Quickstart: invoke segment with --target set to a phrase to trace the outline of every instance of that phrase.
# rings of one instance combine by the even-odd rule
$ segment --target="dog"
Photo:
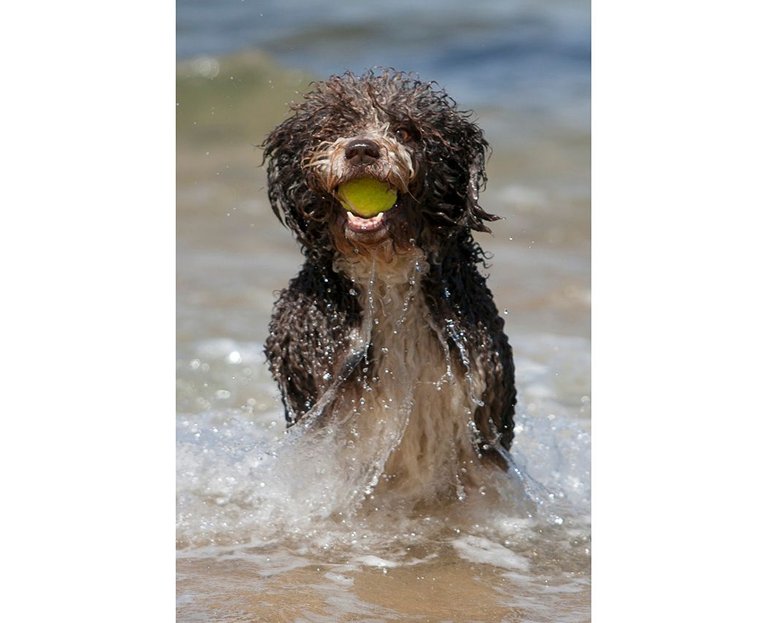
[[[302,269],[276,299],[265,348],[269,368],[280,390],[288,427],[304,421],[308,427],[344,427],[343,443],[353,444],[387,433],[389,447],[382,460],[382,480],[390,487],[415,488],[430,482],[432,495],[461,490],[478,482],[474,474],[490,465],[509,468],[516,399],[513,354],[494,300],[478,265],[487,269],[486,256],[472,235],[490,231],[486,223],[499,219],[479,206],[479,195],[486,183],[485,163],[488,144],[470,112],[460,111],[454,100],[436,85],[396,70],[371,70],[359,76],[348,72],[314,84],[302,101],[291,105],[292,114],[270,133],[262,145],[267,166],[268,196],[275,215],[294,233],[305,259]],[[364,218],[345,209],[339,197],[340,185],[359,178],[380,180],[398,194],[393,208]],[[386,432],[387,419],[399,417],[398,426]]]

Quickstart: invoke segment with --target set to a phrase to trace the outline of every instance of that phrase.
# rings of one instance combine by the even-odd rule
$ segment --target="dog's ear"
[[[468,184],[466,193],[467,213],[467,224],[472,230],[483,232],[491,232],[490,228],[483,221],[495,221],[501,218],[487,212],[479,205],[479,195],[486,185],[487,177],[485,171],[485,151],[487,144],[483,138],[479,137],[473,150],[468,167]]]
[[[268,195],[273,212],[282,224],[286,224],[283,215],[289,211],[286,209],[287,201],[283,184],[281,180],[281,172],[288,169],[290,163],[286,156],[285,143],[290,134],[284,129],[288,122],[284,122],[272,131],[264,140],[261,145],[263,152],[262,166],[266,165],[268,189]]]
[[[302,133],[301,125],[303,118],[295,113],[273,130],[262,143],[263,155],[262,166],[266,163],[268,197],[274,213],[281,222],[294,232],[300,242],[304,243],[307,230],[306,214],[304,210],[308,195],[305,178],[301,165],[302,152],[304,145],[301,139]]]

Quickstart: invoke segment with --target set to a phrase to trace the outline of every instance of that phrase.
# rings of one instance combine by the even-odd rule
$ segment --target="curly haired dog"
[[[516,398],[512,352],[493,298],[478,268],[485,257],[472,232],[490,232],[485,222],[499,219],[481,209],[477,199],[487,180],[484,169],[487,144],[481,131],[445,92],[408,74],[388,70],[357,76],[347,73],[318,84],[264,142],[269,198],[275,214],[291,229],[302,248],[306,263],[276,302],[265,348],[270,370],[280,388],[289,427],[303,418],[314,425],[346,427],[349,444],[383,433],[386,419],[401,414],[399,426],[392,435],[382,474],[390,484],[431,481],[436,488],[472,484],[474,468],[491,462],[506,468],[513,436],[513,420]],[[380,179],[398,192],[394,208],[367,218],[346,211],[338,198],[338,186],[356,177]]]

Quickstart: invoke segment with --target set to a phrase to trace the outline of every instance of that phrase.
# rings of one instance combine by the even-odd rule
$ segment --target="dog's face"
[[[388,255],[417,245],[429,255],[439,254],[445,243],[462,230],[489,231],[482,221],[496,220],[478,205],[478,196],[485,183],[484,162],[487,145],[480,131],[444,92],[402,73],[386,72],[358,77],[346,73],[318,84],[293,111],[292,115],[269,135],[263,145],[268,163],[269,198],[276,214],[286,222],[309,254],[332,252],[349,255],[362,253]],[[385,183],[398,194],[392,209],[366,218],[344,210],[338,194],[340,185],[357,178],[372,178]]]

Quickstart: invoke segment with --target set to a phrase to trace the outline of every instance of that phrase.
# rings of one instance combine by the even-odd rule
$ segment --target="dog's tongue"
[[[378,229],[381,225],[384,217],[384,213],[380,213],[370,218],[366,218],[358,216],[351,212],[347,212],[347,218],[348,226],[355,231],[363,232]]]

